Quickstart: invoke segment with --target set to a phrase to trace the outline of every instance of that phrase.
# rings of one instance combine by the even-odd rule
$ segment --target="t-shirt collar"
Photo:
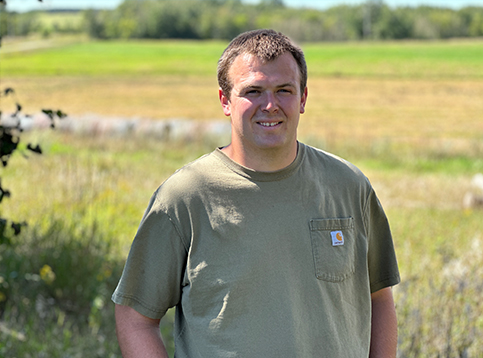
[[[254,181],[278,181],[289,177],[295,173],[299,168],[305,155],[305,146],[303,143],[297,142],[297,154],[295,160],[288,166],[280,170],[272,172],[268,172],[258,171],[245,167],[234,161],[230,158],[222,151],[222,147],[217,148],[214,152],[214,155],[224,163],[230,169],[240,175]]]

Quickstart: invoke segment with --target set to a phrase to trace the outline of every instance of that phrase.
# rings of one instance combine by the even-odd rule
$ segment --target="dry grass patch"
[[[2,81],[2,86],[15,88],[20,101],[25,104],[24,112],[32,112],[47,106],[60,108],[67,113],[73,115],[79,115],[91,113],[107,116],[134,117],[162,119],[171,118],[210,119],[223,117],[218,101],[216,78],[169,76],[157,77],[106,78],[92,77],[55,77],[47,79],[41,78],[10,78]]]
[[[391,138],[410,138],[422,141],[438,138],[452,138],[481,139],[483,135],[483,85],[481,81],[447,81],[403,80],[338,79],[317,78],[309,80],[309,99],[307,107],[307,114],[302,117],[301,134],[313,133],[324,136],[327,141],[352,140],[354,137],[369,141],[382,137]]]
[[[403,174],[400,172],[384,172],[362,168],[371,181],[381,201],[386,208],[400,208],[411,209],[409,208],[448,210],[462,210],[463,206],[463,198],[465,194],[471,187],[471,176],[467,175],[452,176],[439,173],[432,173],[420,174],[407,172]]]
[[[311,136],[321,138],[326,142],[343,141],[372,142],[383,138],[414,141],[423,147],[435,139],[456,138],[478,140],[483,138],[483,83],[479,81],[390,80],[335,78],[311,78],[309,82],[309,97],[306,114],[301,117],[300,132],[302,137]],[[154,77],[105,78],[77,77],[29,78],[9,78],[2,81],[2,86],[15,88],[26,112],[32,112],[46,106],[57,107],[72,115],[91,113],[108,116],[151,118],[155,119],[180,118],[207,120],[224,118],[218,99],[216,78],[211,77],[158,76]]]

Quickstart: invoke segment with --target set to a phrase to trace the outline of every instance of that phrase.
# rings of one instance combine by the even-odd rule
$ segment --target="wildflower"
[[[52,269],[49,265],[47,265],[47,264],[43,266],[40,271],[40,276],[43,281],[50,285],[51,284],[52,284],[56,277],[56,276]]]

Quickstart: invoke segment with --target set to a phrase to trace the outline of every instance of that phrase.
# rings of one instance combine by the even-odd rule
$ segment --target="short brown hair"
[[[300,74],[300,85],[301,93],[303,93],[307,83],[307,67],[303,51],[286,36],[279,32],[268,29],[262,29],[245,32],[235,37],[224,51],[218,62],[218,67],[217,72],[219,85],[226,97],[230,98],[233,85],[229,76],[229,71],[233,63],[238,56],[242,54],[251,54],[266,62],[272,61],[287,52],[291,53],[295,60],[298,66]]]

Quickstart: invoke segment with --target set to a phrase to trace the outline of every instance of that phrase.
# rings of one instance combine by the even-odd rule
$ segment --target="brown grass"
[[[483,83],[466,81],[386,80],[346,79],[314,79],[309,82],[309,96],[308,111],[302,131],[321,133],[348,140],[353,136],[374,138],[383,137],[409,138],[422,140],[434,138],[481,138],[483,131],[483,100]]]
[[[448,80],[442,81],[418,80],[381,80],[357,78],[314,78],[309,80],[309,97],[306,114],[302,116],[300,135],[323,137],[326,141],[359,139],[370,141],[383,138],[415,141],[423,144],[440,139],[483,139],[483,83],[479,81]],[[65,77],[47,79],[33,78],[10,78],[2,80],[2,87],[14,86],[26,112],[32,112],[46,106],[62,108],[66,112],[73,115],[92,113],[109,116],[136,117],[156,119],[183,118],[206,120],[224,118],[218,100],[216,78],[171,76],[167,77],[107,78]]]
[[[470,183],[472,178],[467,175],[446,176],[439,173],[435,173],[423,174],[380,171],[367,168],[363,168],[365,173],[370,179],[379,197],[385,208],[417,209],[460,210],[463,206],[463,199],[464,195],[471,187]]]
[[[73,115],[81,115],[87,113],[94,113],[107,116],[138,117],[158,119],[171,118],[184,118],[209,119],[220,117],[221,111],[218,106],[216,79],[196,77],[192,78],[171,76],[167,77],[106,78],[90,77],[25,78],[9,78],[2,81],[3,86],[10,86],[16,89],[20,101],[26,103],[25,111],[35,111],[47,105],[61,108],[66,112]]]

